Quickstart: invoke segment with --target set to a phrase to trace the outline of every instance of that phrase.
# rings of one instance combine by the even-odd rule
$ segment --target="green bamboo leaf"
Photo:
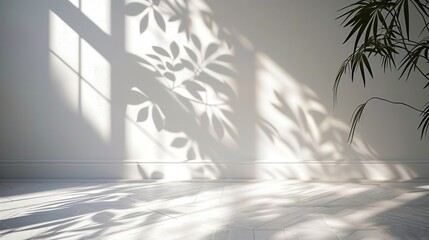
[[[409,34],[409,13],[408,0],[404,0],[404,14],[405,26],[408,39],[410,35]]]
[[[364,62],[366,67],[372,78],[373,78],[373,73],[371,67],[367,58],[365,54],[362,55],[363,62]]]
[[[366,105],[366,103],[359,105],[355,110],[351,119],[351,126],[348,138],[348,142],[351,143],[353,142],[353,140],[355,132],[358,122],[359,122],[362,115],[364,109]]]
[[[343,44],[347,42],[355,33],[359,28],[360,28],[361,24],[358,24],[354,26],[354,27],[350,32],[344,41]]]
[[[429,127],[429,104],[426,104],[426,106],[423,111],[422,111],[420,115],[422,118],[422,119],[418,127],[418,129],[421,129],[421,134],[420,138],[422,139],[427,136],[427,134]]]
[[[363,22],[356,36],[354,47],[354,49],[357,49],[357,47],[359,43],[360,39],[368,24],[368,22],[364,21],[366,22]],[[366,44],[365,42],[364,44]]]
[[[427,42],[423,43],[414,41],[410,37],[411,26],[410,19],[410,4],[415,7],[415,13],[420,15],[423,19],[427,19],[428,7],[426,0],[356,0],[357,3],[349,5],[339,11],[345,11],[340,17],[343,21],[341,25],[350,29],[344,43],[354,38],[354,47],[353,52],[340,67],[336,76],[333,87],[334,97],[334,104],[337,97],[337,93],[341,77],[350,69],[352,82],[353,81],[355,72],[359,69],[364,86],[366,85],[366,78],[368,73],[373,78],[373,73],[369,58],[373,56],[380,56],[380,62],[385,72],[388,67],[397,70],[401,72],[400,77],[404,77],[409,78],[412,71],[420,70],[418,65],[421,58],[426,58]],[[354,133],[367,103],[358,106],[353,114],[351,122],[351,129],[349,135],[349,141],[352,142]],[[420,123],[421,138],[426,137],[429,127],[429,110],[428,108]],[[396,57],[400,54],[403,56],[398,67],[396,65]],[[426,25],[421,33],[426,33],[429,23],[424,22]],[[422,74],[429,80],[429,75]],[[425,87],[429,86],[428,82]]]
[[[364,44],[368,44],[369,42],[369,40],[370,34],[373,29],[372,24],[373,26],[374,19],[371,19],[371,20],[368,25],[365,35],[365,37]]]
[[[393,16],[392,20],[397,21],[397,18],[398,20],[401,13],[403,4],[404,4],[404,0],[398,0],[396,1],[400,3],[397,6],[397,10],[398,11],[394,12],[394,18]]]
[[[359,66],[362,78],[362,80],[365,87],[366,83],[365,74],[363,61],[361,61],[363,60],[359,61]]]
[[[388,29],[387,24],[383,15],[379,10],[377,13],[378,17],[380,20],[380,21],[385,29]]]
[[[351,60],[351,77],[353,83],[355,71],[359,61],[358,60],[359,56],[359,52],[358,54],[354,54]]]
[[[422,139],[426,137],[427,135],[429,122],[429,118],[427,117],[423,117],[418,127],[418,129],[421,129],[420,139]]]
[[[344,73],[344,68],[340,68],[336,76],[333,87],[333,97],[334,105],[337,101],[338,97],[338,91],[339,85],[341,78]]]
[[[373,36],[375,40],[377,38],[378,28],[378,23],[379,17],[377,16],[375,16],[373,27]]]
[[[335,104],[337,100],[339,84],[342,76],[346,73],[347,67],[348,67],[351,56],[349,56],[342,64],[339,69],[336,76],[333,87],[333,98],[334,104]]]
[[[343,24],[352,16],[353,16],[354,13],[360,9],[358,8],[354,8],[342,14],[336,18],[336,20],[345,17],[341,23],[341,25],[345,25]],[[352,4],[350,5],[349,5],[343,8],[338,10],[338,11],[342,11],[349,7],[353,6],[354,5],[356,4]]]
[[[399,68],[403,68],[402,72],[400,76],[401,79],[407,71],[408,73],[406,78],[407,80],[413,68],[413,62],[414,55],[413,57],[413,52],[409,52],[403,59],[401,64]]]

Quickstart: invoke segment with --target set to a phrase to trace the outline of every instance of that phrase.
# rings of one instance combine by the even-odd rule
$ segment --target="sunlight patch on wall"
[[[91,1],[83,0],[69,0],[75,7],[81,10],[83,14],[87,17],[105,33],[109,35],[111,34],[111,16],[110,18],[111,10],[111,1],[107,0],[89,0]]]
[[[319,160],[338,161],[374,158],[374,152],[357,136],[353,145],[349,147],[343,145],[349,130],[349,126],[333,117],[319,99],[317,93],[307,86],[296,80],[268,56],[262,53],[256,53],[257,67],[257,109],[261,119],[259,124],[258,149],[259,159],[263,159],[276,162],[299,162],[311,160]]]
[[[108,101],[110,101],[111,87],[110,79],[110,75],[111,69],[110,64],[100,53],[84,40],[81,40],[81,76],[90,86],[97,91],[100,97],[104,98]]]
[[[107,142],[110,140],[111,126],[110,122],[111,116],[111,108],[110,97],[111,93],[110,84],[111,79],[110,74],[111,71],[110,64],[106,59],[84,40],[56,14],[51,11],[49,16],[50,26],[49,40],[50,52],[50,66],[53,83],[58,89],[69,106],[88,121],[99,134],[102,139]]]
[[[110,36],[111,32],[111,17],[110,19],[111,13],[111,1],[103,0],[93,0],[89,1],[81,1],[81,9],[84,14],[90,19],[103,31]]]
[[[50,50],[49,57],[51,73],[51,78],[54,84],[58,89],[68,105],[77,112],[79,111],[79,84],[80,78],[78,73],[79,69],[79,35],[72,29],[60,18],[54,12],[50,11],[49,14],[49,22],[50,26],[49,43]]]
[[[150,159],[157,155],[156,152],[157,152],[156,139],[155,140],[150,137],[149,133],[145,134],[146,130],[141,128],[140,126],[136,124],[134,120],[128,120],[128,118],[125,122],[125,135],[126,137],[124,146],[125,146],[126,159]]]
[[[49,38],[49,44],[50,50],[56,54],[60,58],[74,71],[79,71],[79,35],[66,23],[58,16],[54,12],[50,11],[49,14],[49,27],[50,31]]]
[[[54,52],[50,51],[49,55],[49,59],[51,72],[51,78],[53,81],[53,83],[58,90],[60,95],[64,98],[65,102],[70,108],[76,112],[79,112],[79,86],[80,78],[78,74],[71,68],[69,66],[64,60],[59,57]]]
[[[265,119],[265,125],[262,129],[259,134],[257,146],[262,159],[269,159],[272,161],[301,161],[303,158],[303,141],[310,138],[312,143],[317,142],[320,137],[317,128],[314,128],[314,120],[310,114],[308,108],[311,101],[316,110],[325,115],[326,111],[321,104],[310,99],[316,95],[310,89],[303,86],[296,80],[279,66],[269,57],[262,53],[258,53],[256,56],[257,67],[257,98],[261,100],[256,102],[259,116],[270,116],[269,119]],[[309,123],[308,128],[304,129],[303,125]],[[274,143],[277,147],[272,147]]]
[[[184,160],[180,158],[180,154],[169,146],[168,141],[172,141],[171,136],[169,140],[166,140],[170,137],[164,133],[158,133],[155,129],[155,127],[151,128],[145,127],[140,124],[136,123],[134,119],[128,117],[125,122],[125,133],[126,137],[125,142],[125,147],[126,159],[137,159],[144,162],[147,161],[151,162],[155,159],[163,159],[169,161],[180,162]],[[133,116],[138,115],[138,108],[133,108],[130,112],[136,114],[129,114]]]
[[[77,8],[80,8],[80,4],[81,0],[67,0],[72,4]]]
[[[82,114],[105,141],[108,142],[110,138],[111,130],[111,125],[110,121],[111,117],[110,88],[110,63],[90,45],[86,41],[82,40],[81,46],[82,56],[81,65],[82,63],[81,73],[82,81],[81,90],[82,100],[81,98],[82,106]]]

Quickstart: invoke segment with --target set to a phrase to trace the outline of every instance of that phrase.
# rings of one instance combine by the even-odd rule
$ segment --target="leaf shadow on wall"
[[[290,76],[268,56],[258,51],[252,43],[231,26],[224,25],[204,2],[184,1],[143,1],[125,4],[122,12],[127,28],[126,42],[139,42],[122,50],[106,35],[97,33],[98,29],[90,27],[89,21],[80,27],[71,25],[117,69],[121,78],[114,79],[118,88],[113,90],[118,94],[111,106],[119,109],[125,120],[136,126],[133,130],[139,132],[158,149],[152,156],[133,154],[130,159],[143,159],[138,170],[143,179],[153,175],[153,171],[144,166],[144,161],[161,161],[174,159],[175,163],[210,163],[201,167],[193,167],[190,178],[209,177],[224,178],[230,175],[229,163],[246,163],[251,172],[259,170],[252,163],[276,162],[331,161],[341,162],[347,160],[374,159],[375,153],[362,140],[352,147],[345,144],[349,126],[330,116],[329,112],[312,89]],[[295,170],[287,168],[277,172],[266,172],[264,177],[296,177]],[[69,22],[77,21],[73,11],[63,11],[69,7],[54,8]],[[324,169],[312,169],[310,165],[307,173],[323,173]],[[142,143],[140,153],[153,150]],[[354,171],[365,177],[365,172],[357,167]],[[165,173],[156,170],[156,176],[167,177]],[[122,145],[130,144],[125,135]],[[257,176],[250,172],[247,176]],[[118,123],[113,128],[120,127]],[[124,153],[124,158],[130,156]],[[134,147],[140,143],[136,141]]]
[[[213,13],[207,6],[198,8],[194,1],[175,1],[133,2],[126,5],[128,17],[139,19],[139,29],[132,29],[143,35],[150,34],[150,25],[163,36],[159,44],[155,43],[143,54],[133,55],[132,58],[151,73],[144,81],[134,82],[130,87],[131,104],[139,107],[135,120],[144,124],[152,122],[157,130],[177,134],[169,144],[173,149],[184,150],[186,161],[201,159],[222,163],[233,159],[249,163],[263,159],[270,161],[278,161],[286,153],[293,161],[312,160],[329,160],[368,159],[376,154],[361,141],[357,147],[348,147],[343,140],[348,131],[347,124],[340,123],[331,117],[314,92],[306,86],[294,80],[279,76],[267,80],[280,82],[279,86],[272,86],[269,92],[263,92],[256,86],[266,80],[257,75],[262,71],[270,73],[270,67],[254,48],[238,32],[220,24]],[[177,26],[177,35],[183,34],[185,41],[177,41],[168,37],[166,31]],[[286,131],[278,126],[278,122],[291,123]],[[275,155],[265,153],[274,148],[281,148]],[[260,111],[262,101],[265,105],[261,108],[271,108],[271,112]],[[290,102],[290,96],[295,96],[299,105]],[[267,146],[267,140],[271,146],[260,152],[255,149]],[[147,85],[149,81],[154,81],[156,88]],[[272,112],[276,119],[268,118]],[[210,37],[201,38],[206,35],[208,30]]]

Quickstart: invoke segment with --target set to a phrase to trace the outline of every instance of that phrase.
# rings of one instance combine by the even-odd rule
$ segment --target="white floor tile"
[[[385,240],[381,234],[376,230],[356,230],[349,235],[342,238],[340,239],[343,240]]]
[[[255,233],[255,240],[286,240],[286,236],[283,229],[279,229],[275,230],[255,230],[254,235]]]
[[[0,239],[103,239],[145,239],[248,240],[323,239],[429,239],[429,183],[388,183],[384,184],[332,183],[292,183],[283,181],[236,182],[193,182],[111,183],[1,183],[0,188]]]

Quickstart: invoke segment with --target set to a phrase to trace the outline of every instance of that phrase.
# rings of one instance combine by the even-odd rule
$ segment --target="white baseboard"
[[[332,181],[355,180],[375,180],[379,181],[394,180],[402,180],[429,179],[429,161],[373,161],[339,162],[329,161],[283,162],[203,162],[150,162],[128,161],[55,161],[0,161],[0,178],[5,179],[132,179],[136,180],[145,179],[184,180],[199,179],[272,179],[283,180],[287,179],[306,180],[328,180]]]

